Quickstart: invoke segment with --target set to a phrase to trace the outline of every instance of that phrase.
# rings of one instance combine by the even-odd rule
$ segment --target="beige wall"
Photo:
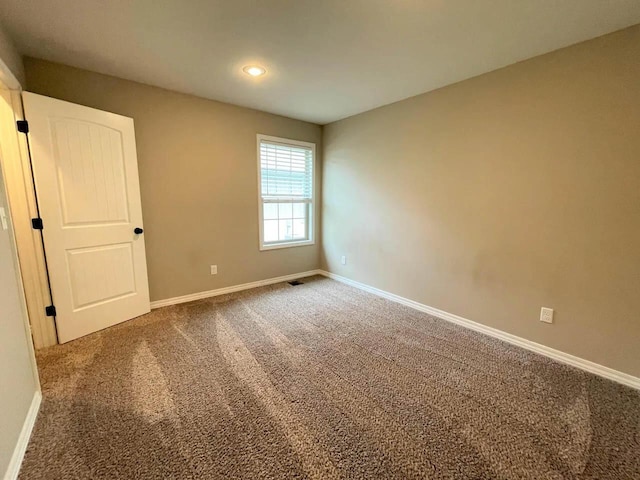
[[[260,133],[317,143],[318,187],[321,173],[321,126],[174,92],[31,58],[25,58],[28,91],[132,117],[135,123],[151,300],[158,300],[319,268],[319,241],[315,245],[259,252],[256,133]],[[210,276],[209,264],[218,264],[218,276]]]
[[[326,126],[324,132],[323,266],[333,272],[613,368],[640,377],[640,25]],[[548,325],[538,321],[542,305],[556,309],[556,324]],[[339,264],[342,253],[348,256],[347,266]]]

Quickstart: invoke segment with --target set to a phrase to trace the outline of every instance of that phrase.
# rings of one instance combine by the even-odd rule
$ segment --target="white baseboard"
[[[640,378],[627,374],[569,354],[502,331],[462,317],[417,302],[367,285],[327,271],[321,270],[319,274],[390,300],[479,332],[483,333],[558,361],[636,389],[640,390]]]
[[[6,480],[14,480],[18,478],[21,466],[37,416],[41,404],[42,396],[40,391],[35,391],[31,404],[26,416],[23,426],[8,467],[3,478]]]
[[[250,289],[298,279],[321,274],[320,270],[309,271],[272,278],[233,286],[207,291],[161,300],[151,302],[151,308],[153,309],[192,301]]]

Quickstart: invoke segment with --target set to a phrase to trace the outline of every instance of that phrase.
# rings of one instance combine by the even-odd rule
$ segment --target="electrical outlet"
[[[217,265],[210,265],[210,274],[212,275],[216,275],[218,273],[217,269]]]
[[[341,263],[342,265],[346,265],[346,256],[344,255],[342,255],[341,259]]]
[[[543,322],[551,324],[553,323],[554,310],[550,308],[542,307],[540,317],[540,321]]]

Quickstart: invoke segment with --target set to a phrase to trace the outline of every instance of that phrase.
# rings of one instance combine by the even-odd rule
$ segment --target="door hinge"
[[[43,230],[43,223],[42,219],[38,217],[39,218],[32,218],[31,223],[32,221],[32,228],[36,230]]]
[[[54,305],[50,305],[52,306],[48,306],[45,308],[46,316],[50,317],[54,317],[57,315],[56,308]]]
[[[17,130],[22,133],[26,133],[25,134],[29,133],[29,125],[27,120],[19,120],[15,123],[17,123]]]

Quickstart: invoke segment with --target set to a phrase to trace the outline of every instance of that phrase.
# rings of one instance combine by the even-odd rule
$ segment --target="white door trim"
[[[4,181],[4,188],[7,198],[2,200],[2,205],[6,201],[11,211],[6,219],[11,241],[11,252],[16,271],[16,281],[19,287],[20,308],[31,366],[35,389],[32,399],[11,457],[7,469],[4,473],[4,478],[8,480],[17,479],[20,469],[38,413],[42,398],[38,373],[33,345],[27,305],[24,293],[23,274],[17,247],[15,224],[12,206],[10,202],[7,172],[12,169],[6,167],[11,163],[19,163],[20,157],[16,148],[15,136],[10,134],[14,125],[12,120],[7,124],[0,122],[6,128],[0,128],[0,145],[2,158],[0,182]],[[14,116],[9,111],[13,105],[10,100],[17,97],[11,95],[20,95],[19,84],[17,84],[17,90],[10,90],[6,87],[14,88],[4,83],[6,76],[4,70],[6,66],[0,59],[0,90],[2,90],[2,117],[5,119]]]
[[[0,58],[0,84],[4,85],[7,89],[20,91],[22,87],[20,83],[6,63]]]
[[[57,344],[57,336],[53,317],[46,317],[45,307],[51,304],[47,274],[42,243],[41,232],[32,228],[31,219],[37,217],[36,199],[27,144],[26,135],[17,132],[15,121],[24,119],[22,108],[21,91],[0,89],[0,93],[4,100],[0,114],[0,119],[4,127],[0,130],[0,146],[2,150],[6,188],[13,221],[14,232],[22,277],[23,288],[28,310],[32,337],[35,348],[41,348]]]

